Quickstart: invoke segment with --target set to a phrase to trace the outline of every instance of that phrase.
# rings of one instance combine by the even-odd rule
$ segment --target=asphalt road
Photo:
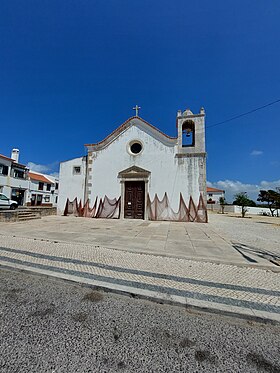
[[[0,372],[124,372],[276,372],[280,373],[280,326],[259,324],[253,322],[214,315],[194,313],[178,307],[160,305],[137,299],[94,291],[86,287],[53,279],[0,268]]]

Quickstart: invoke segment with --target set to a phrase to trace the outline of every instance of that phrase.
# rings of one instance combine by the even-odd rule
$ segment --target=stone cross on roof
[[[135,110],[135,116],[138,116],[139,109],[141,109],[141,106],[140,108],[137,104],[134,108],[133,106],[133,110]]]

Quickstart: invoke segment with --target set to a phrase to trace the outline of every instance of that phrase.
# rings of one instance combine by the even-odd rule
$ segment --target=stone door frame
[[[120,172],[119,171],[118,178],[120,179],[121,189],[121,206],[120,219],[125,219],[124,216],[125,191],[125,182],[128,181],[143,181],[144,183],[144,220],[148,220],[147,204],[148,198],[148,185],[151,172],[136,166],[131,167]]]

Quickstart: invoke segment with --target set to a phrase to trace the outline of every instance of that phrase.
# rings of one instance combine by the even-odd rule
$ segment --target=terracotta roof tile
[[[38,181],[50,184],[55,184],[49,179],[48,179],[43,175],[38,174],[30,172],[29,171],[29,175],[30,179],[37,181]]]
[[[22,168],[26,168],[26,165],[21,164],[16,162],[15,161],[14,159],[7,157],[1,154],[0,153],[0,158],[4,158],[3,159],[11,161],[13,164]]]
[[[0,153],[0,157],[7,160],[14,161],[14,160],[1,154]]]
[[[210,192],[220,192],[224,193],[224,190],[219,189],[210,187],[207,187],[207,193]]]

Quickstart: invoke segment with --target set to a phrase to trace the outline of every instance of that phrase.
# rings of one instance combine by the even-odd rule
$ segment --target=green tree
[[[220,197],[219,199],[220,207],[221,205],[222,214],[224,214],[224,210],[226,202],[226,201],[224,197]]]
[[[275,189],[278,191],[270,190],[260,190],[258,197],[258,201],[266,203],[268,208],[270,209],[271,215],[272,216],[274,216],[275,211],[277,210],[277,217],[278,215],[278,210],[280,207],[280,189],[278,188]]]
[[[235,195],[235,199],[233,203],[235,205],[237,205],[241,207],[241,212],[242,218],[244,218],[247,211],[248,211],[247,207],[255,207],[256,205],[256,203],[252,200],[247,197],[247,193],[245,192],[241,192]]]

